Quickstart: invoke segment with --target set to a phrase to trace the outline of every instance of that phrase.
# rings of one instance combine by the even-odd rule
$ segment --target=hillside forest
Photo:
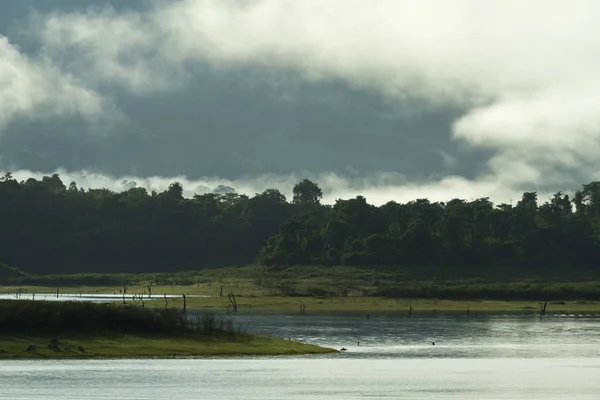
[[[291,202],[277,189],[268,189],[251,197],[233,192],[199,194],[184,199],[182,185],[174,181],[164,192],[149,192],[139,186],[121,192],[99,189],[82,190],[74,181],[67,186],[57,174],[19,182],[10,173],[0,178],[0,261],[32,274],[143,272],[165,272],[256,263],[271,266],[315,265],[379,266],[394,267],[435,265],[450,269],[464,266],[536,268],[595,268],[600,261],[600,182],[585,184],[571,196],[560,192],[547,199],[539,200],[536,192],[525,192],[516,204],[494,204],[487,198],[471,200],[456,199],[440,202],[418,199],[403,204],[391,201],[379,207],[369,204],[363,196],[338,201],[331,205],[321,204],[322,192],[317,183],[307,179],[295,184]]]

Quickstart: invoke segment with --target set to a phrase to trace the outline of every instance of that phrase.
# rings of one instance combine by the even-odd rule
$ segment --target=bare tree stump
[[[542,307],[541,305],[540,314],[540,321],[546,314],[546,312],[548,300],[547,302],[546,300]]]
[[[233,292],[229,292],[228,297],[234,312],[237,312],[238,306],[234,295]]]

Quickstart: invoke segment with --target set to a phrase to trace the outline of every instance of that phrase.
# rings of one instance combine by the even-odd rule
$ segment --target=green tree
[[[319,205],[323,195],[322,191],[317,184],[308,179],[304,179],[295,185],[293,189],[293,203],[303,205]]]

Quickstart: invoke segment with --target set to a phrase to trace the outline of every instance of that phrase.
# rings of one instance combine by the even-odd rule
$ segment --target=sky
[[[600,14],[599,1],[477,0],[370,0],[127,0],[22,0],[0,2],[0,171],[11,171],[18,180],[59,173],[65,182],[76,181],[80,187],[105,187],[116,191],[139,185],[161,191],[174,181],[182,182],[187,196],[210,191],[222,184],[250,195],[275,186],[289,197],[294,184],[304,178],[314,179],[323,189],[325,202],[362,195],[372,204],[428,198],[435,201],[488,197],[495,202],[516,202],[524,191],[538,191],[542,200],[557,190],[570,191],[596,179],[600,152]]]

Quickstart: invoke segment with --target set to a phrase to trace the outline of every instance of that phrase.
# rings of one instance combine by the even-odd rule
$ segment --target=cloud
[[[92,118],[103,111],[103,99],[96,93],[87,89],[79,84],[75,78],[56,69],[49,60],[31,60],[25,56],[3,36],[0,35],[0,132],[12,120],[17,117],[23,117],[29,119],[37,119],[50,118],[58,116],[73,116],[87,118]]]
[[[35,12],[30,16],[27,35],[38,36],[43,46],[43,52],[65,68],[73,72],[94,85],[125,86],[129,89],[138,92],[161,90],[178,84],[185,73],[179,64],[170,62],[168,55],[169,50],[163,38],[164,33],[155,23],[153,14],[126,10],[119,12],[110,7],[90,7],[85,13],[55,13],[43,14]]]
[[[423,185],[400,185],[398,190],[436,194],[440,190],[477,194],[484,188],[494,193],[500,186],[513,191],[545,184],[562,187],[573,184],[580,174],[591,177],[594,163],[600,162],[600,85],[597,81],[597,72],[600,68],[600,32],[597,21],[600,16],[600,3],[593,1],[504,0],[483,2],[476,0],[419,1],[379,0],[366,4],[361,0],[251,0],[178,0],[153,2],[143,11],[90,8],[85,12],[38,14],[33,34],[41,43],[44,55],[72,75],[95,85],[118,85],[138,95],[180,87],[193,78],[193,70],[199,64],[222,68],[249,66],[275,70],[295,70],[308,81],[340,80],[354,86],[377,91],[402,105],[412,104],[416,100],[434,109],[454,106],[465,111],[453,126],[453,138],[469,146],[493,151],[493,156],[474,181],[453,176]]]

